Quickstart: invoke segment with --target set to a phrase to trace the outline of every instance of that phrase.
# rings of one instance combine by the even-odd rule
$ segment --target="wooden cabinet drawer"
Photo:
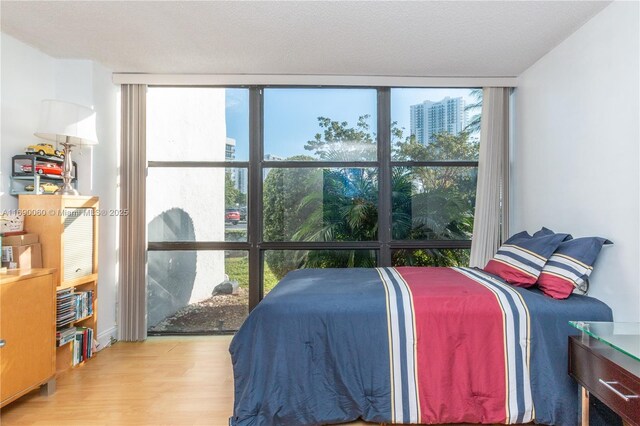
[[[51,270],[34,269],[31,274],[25,274],[24,278],[10,281],[11,275],[3,276],[0,286],[0,337],[7,343],[0,350],[0,406],[3,406],[51,379],[55,373],[55,289]]]
[[[640,420],[640,380],[636,373],[640,367],[640,362],[618,352],[614,349],[601,343],[596,343],[593,338],[587,345],[580,341],[580,337],[572,336],[570,340],[569,351],[569,373],[584,387],[628,422],[634,425],[638,425]]]

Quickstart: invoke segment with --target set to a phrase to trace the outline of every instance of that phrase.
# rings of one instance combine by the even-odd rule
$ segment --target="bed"
[[[569,320],[611,321],[612,314],[609,306],[591,297],[575,295],[565,300],[554,300],[538,291],[514,287],[481,270],[468,268],[399,267],[395,268],[309,269],[290,272],[251,313],[232,341],[230,348],[234,372],[235,398],[231,426],[284,425],[316,425],[342,423],[360,419],[381,423],[528,423],[574,425],[578,423],[578,386],[567,374],[567,337],[575,331],[568,324]]]

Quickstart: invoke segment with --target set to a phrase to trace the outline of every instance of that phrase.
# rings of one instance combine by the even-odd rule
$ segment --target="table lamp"
[[[69,195],[79,195],[78,191],[72,187],[71,183],[73,178],[72,171],[71,151],[73,146],[80,145],[94,145],[98,144],[95,121],[96,115],[92,108],[72,103],[55,100],[43,100],[41,106],[39,130],[33,134],[38,137],[46,140],[53,141],[63,146],[64,157],[62,177],[64,185],[54,194]]]

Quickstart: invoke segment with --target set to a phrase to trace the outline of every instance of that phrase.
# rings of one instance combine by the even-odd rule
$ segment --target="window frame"
[[[232,89],[240,88],[249,90],[249,161],[147,161],[147,167],[191,168],[195,167],[214,168],[244,168],[248,170],[247,187],[247,240],[242,242],[205,241],[187,242],[148,242],[147,251],[206,250],[239,250],[248,252],[249,262],[249,312],[264,298],[264,252],[270,250],[359,249],[376,251],[378,267],[392,266],[392,251],[403,249],[470,249],[472,240],[393,240],[392,235],[392,201],[391,172],[393,167],[478,167],[479,161],[396,161],[392,160],[391,126],[391,86],[323,86],[301,85],[197,85],[188,86],[152,85],[148,88],[197,87]],[[351,167],[369,167],[378,169],[378,241],[342,241],[322,242],[278,241],[269,242],[263,241],[263,173],[264,169],[289,168],[346,168]],[[377,157],[375,161],[284,161],[264,160],[264,90],[269,88],[306,89],[376,89],[377,99],[376,113]],[[402,87],[406,88],[427,89],[430,87]]]

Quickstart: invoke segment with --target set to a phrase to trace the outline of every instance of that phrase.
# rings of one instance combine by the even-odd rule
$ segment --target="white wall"
[[[114,85],[111,79],[112,71],[92,61],[92,74],[93,106],[96,112],[96,127],[99,145],[92,147],[92,156],[86,156],[92,166],[79,170],[79,191],[86,194],[94,194],[100,197],[100,207],[108,212],[119,208],[118,189],[119,137],[119,86]],[[117,327],[116,322],[118,275],[117,270],[117,254],[118,220],[116,216],[109,215],[100,217],[99,248],[99,299],[98,336],[103,345],[111,337],[117,337]],[[83,183],[91,184],[89,188],[84,189]],[[87,171],[80,175],[82,170]]]
[[[57,99],[92,106],[96,112],[96,122],[99,145],[91,149],[74,150],[72,157],[78,164],[78,189],[82,195],[99,195],[102,209],[117,209],[116,195],[118,130],[118,87],[111,82],[111,71],[89,60],[60,60],[51,57],[5,34],[1,34],[1,84],[0,101],[1,105],[0,184],[1,191],[0,204],[2,209],[17,209],[17,197],[8,194],[11,169],[11,156],[24,152],[25,146],[41,141],[32,134],[37,129],[41,99]],[[116,293],[117,285],[116,262],[116,217],[100,217],[99,252],[98,315],[98,337],[103,347],[108,341],[110,336],[116,336]]]
[[[41,100],[55,98],[55,59],[4,34],[0,34],[1,59],[0,66],[0,97],[1,115],[0,146],[0,190],[2,194],[0,198],[0,208],[5,209],[17,209],[17,197],[9,195],[9,177],[11,173],[11,157],[16,154],[23,153],[25,147],[39,141],[33,134],[38,125],[40,104]]]
[[[601,236],[613,240],[614,246],[603,248],[592,276],[590,294],[609,304],[617,321],[640,321],[640,228],[640,168],[639,155],[640,133],[639,2],[614,2],[522,74],[519,78],[515,98],[514,144],[512,162],[512,231],[525,230],[534,231],[544,226],[578,236]]]

